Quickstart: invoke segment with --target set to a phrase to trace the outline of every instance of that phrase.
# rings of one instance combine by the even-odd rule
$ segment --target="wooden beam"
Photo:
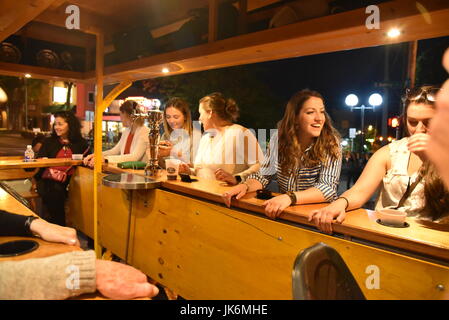
[[[249,12],[254,10],[259,9],[263,7],[271,5],[275,3],[281,2],[281,0],[248,0],[248,4],[247,11]]]
[[[57,69],[53,69],[26,65],[9,63],[4,62],[0,62],[0,74],[19,77],[23,77],[27,73],[31,74],[33,78],[51,80],[67,80],[75,82],[85,82],[85,74],[81,72]]]
[[[103,106],[103,94],[104,56],[104,38],[103,34],[99,33],[96,36],[96,90],[96,99],[94,125],[94,177],[93,181],[94,187],[94,206],[93,210],[94,214],[94,245],[97,258],[101,258],[101,248],[98,239],[98,192],[99,176],[102,171],[102,115],[104,111]]]
[[[216,41],[217,37],[217,33],[218,15],[218,0],[209,0],[209,21],[208,38],[208,42],[211,43]]]
[[[24,0],[20,1],[14,0],[2,0],[0,7],[0,42],[12,35],[29,22],[34,19],[55,2],[55,0]]]
[[[95,41],[95,38],[91,35],[78,31],[74,30],[70,30],[52,25],[47,24],[39,22],[31,22],[15,34],[18,35],[35,39],[41,40],[73,46],[82,47],[83,49],[88,41]]]
[[[445,36],[449,35],[449,29],[447,23],[449,16],[449,2],[442,0],[427,0],[425,4],[432,23],[427,23],[424,17],[417,8],[414,0],[402,0],[383,3],[379,5],[382,14],[381,29],[377,30],[369,30],[364,26],[367,15],[364,8],[342,13],[299,22],[294,24],[244,35],[176,51],[152,56],[105,68],[105,83],[114,83],[129,77],[134,81],[143,79],[239,65],[346,50]],[[386,33],[390,27],[400,27],[404,33],[397,39],[387,39]],[[164,75],[159,67],[170,62],[178,66],[178,71]],[[88,73],[87,78],[92,81],[95,77],[94,73]]]
[[[100,32],[104,34],[111,34],[116,32],[120,30],[120,25],[104,17],[88,11],[84,10],[80,7],[80,31],[87,33],[94,34]],[[48,10],[36,17],[35,21],[44,23],[54,25],[65,28],[65,21],[68,16],[65,12],[66,7],[67,6],[63,5],[53,10]]]

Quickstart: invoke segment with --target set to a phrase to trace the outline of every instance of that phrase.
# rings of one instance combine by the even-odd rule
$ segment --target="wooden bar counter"
[[[276,220],[269,219],[263,213],[262,200],[256,199],[254,194],[249,194],[239,201],[233,200],[231,208],[225,207],[220,194],[230,188],[217,181],[200,180],[192,183],[169,181],[163,176],[159,179],[163,184],[160,189],[127,191],[99,185],[99,210],[98,223],[100,244],[162,284],[170,288],[186,299],[292,299],[292,268],[297,255],[305,249],[321,241],[337,250],[348,266],[366,297],[370,299],[449,299],[449,239],[447,231],[427,227],[407,217],[409,228],[391,228],[377,224],[374,212],[362,209],[351,211],[341,225],[334,225],[334,235],[327,235],[320,232],[306,220],[311,211],[326,204],[303,205],[290,207]],[[86,182],[92,184],[92,171],[79,166],[73,180],[77,183]],[[80,185],[73,188],[78,198],[68,200],[77,203],[91,203],[89,192],[79,192],[89,187]],[[111,164],[104,167],[103,176],[109,173],[132,173],[143,175],[143,171],[123,170]],[[71,211],[70,216],[91,215],[86,207]]]
[[[82,164],[82,160],[77,160],[58,158],[39,158],[34,161],[28,162],[23,161],[23,159],[14,159],[0,160],[0,170],[13,169],[18,169],[37,168],[59,166],[77,166]]]

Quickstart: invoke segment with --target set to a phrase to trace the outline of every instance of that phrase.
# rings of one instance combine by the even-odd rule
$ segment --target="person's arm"
[[[277,134],[274,134],[270,142],[270,151],[268,156],[264,158],[260,168],[259,172],[253,173],[247,176],[245,181],[222,194],[223,201],[227,207],[230,207],[231,199],[234,195],[238,200],[246,194],[246,193],[256,191],[256,190],[265,188],[276,175],[276,165],[278,160],[277,157]]]
[[[44,258],[15,261],[0,262],[0,299],[20,299],[24,300],[37,299],[65,299],[98,290],[104,297],[112,299],[131,299],[145,297],[152,297],[158,294],[158,288],[147,282],[147,277],[140,271],[130,266],[115,262],[96,259],[94,251],[76,251]]]
[[[341,166],[341,153],[337,160],[333,160],[329,157],[326,163],[322,165],[319,177],[317,183],[312,187],[305,190],[287,193],[273,198],[264,202],[265,210],[265,214],[269,217],[274,219],[278,217],[285,209],[291,205],[300,204],[317,203],[332,200],[336,198],[336,190],[339,178]]]
[[[36,236],[50,242],[58,242],[70,245],[79,245],[75,229],[67,227],[63,227],[55,224],[50,223],[44,220],[34,216],[27,216],[15,214],[6,211],[0,210],[0,236]]]
[[[259,172],[261,165],[259,164],[264,163],[264,158],[263,153],[258,142],[256,138],[250,130],[245,130],[244,143],[244,162],[249,167],[245,170],[234,175],[235,176],[237,175],[241,177],[242,181],[244,181],[252,174]]]
[[[306,203],[312,203],[336,200],[337,196],[337,189],[339,181],[340,176],[341,166],[342,159],[340,154],[338,159],[334,160],[328,158],[327,163],[323,164],[317,183],[311,188],[297,193],[297,197],[299,201],[297,203],[301,204]],[[321,194],[322,195],[317,195],[317,189]]]
[[[328,233],[332,232],[332,222],[335,218],[340,224],[346,216],[346,211],[359,208],[365,204],[369,200],[376,190],[381,182],[387,171],[388,164],[390,160],[389,150],[389,146],[384,146],[376,152],[371,157],[361,175],[352,188],[343,193],[338,199],[322,209],[313,211],[309,217],[309,221],[313,220],[317,227],[321,230]]]
[[[30,224],[26,222],[31,218],[28,216],[13,214],[6,211],[0,210],[0,236],[30,236]]]
[[[14,261],[0,262],[0,299],[21,299],[25,300],[34,299],[64,299],[86,293],[94,292],[96,288],[95,261],[95,253],[92,251],[76,251],[44,258],[36,259],[29,259],[21,261]]]
[[[45,138],[40,149],[39,150],[37,157],[38,158],[50,157],[50,146],[52,139],[48,137],[49,138]]]

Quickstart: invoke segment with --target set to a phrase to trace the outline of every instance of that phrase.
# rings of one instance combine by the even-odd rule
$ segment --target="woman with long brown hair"
[[[365,204],[380,185],[381,189],[376,204],[376,211],[388,207],[397,209],[406,212],[408,216],[413,216],[439,223],[449,211],[449,195],[433,166],[427,159],[426,151],[429,139],[428,127],[435,114],[435,99],[438,88],[430,86],[424,86],[407,92],[404,101],[404,113],[402,118],[405,126],[406,137],[383,147],[373,154],[355,185],[327,207],[312,212],[309,221],[313,220],[319,229],[328,233],[332,232],[332,222],[336,218],[337,223],[341,223],[345,218],[347,210],[356,209]]]
[[[249,192],[255,191],[266,187],[272,179],[276,177],[281,191],[285,194],[272,198],[264,203],[266,215],[274,219],[286,208],[291,205],[322,202],[335,200],[341,167],[341,161],[342,157],[338,132],[333,128],[330,118],[325,110],[324,99],[318,92],[306,89],[298,92],[289,100],[283,119],[278,123],[278,132],[271,137],[269,155],[263,163],[260,172],[249,176],[248,180],[223,194],[225,205],[230,206],[231,197],[235,196],[239,199]]]
[[[192,160],[193,154],[192,150],[193,140],[193,131],[190,108],[186,101],[177,97],[172,97],[167,102],[164,111],[164,121],[163,123],[164,131],[159,144],[159,148],[158,157],[162,160],[168,157],[173,157],[179,159],[185,163],[189,164],[193,162]],[[159,162],[164,166],[164,160]]]

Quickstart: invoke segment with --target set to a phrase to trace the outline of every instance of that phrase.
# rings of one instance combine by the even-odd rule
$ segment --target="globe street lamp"
[[[371,107],[368,107],[363,104],[359,106],[358,107],[359,101],[358,97],[354,94],[349,94],[345,99],[345,104],[351,108],[351,111],[356,110],[361,110],[361,122],[362,144],[362,152],[364,152],[364,123],[365,111],[366,109],[371,110],[375,110],[375,107],[382,105],[383,99],[381,95],[377,93],[374,93],[369,96],[368,103]]]

